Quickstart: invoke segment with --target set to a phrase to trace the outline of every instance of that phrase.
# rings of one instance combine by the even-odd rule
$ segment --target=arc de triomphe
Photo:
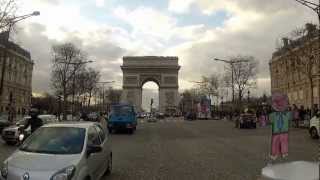
[[[123,64],[121,67],[123,74],[123,85],[122,102],[129,103],[135,106],[136,109],[139,113],[142,109],[142,86],[147,82],[152,81],[158,84],[159,90],[159,111],[163,113],[171,112],[176,110],[179,102],[178,83],[178,73],[180,69],[178,62],[178,57],[169,57],[147,56],[135,56],[133,57],[123,57]]]

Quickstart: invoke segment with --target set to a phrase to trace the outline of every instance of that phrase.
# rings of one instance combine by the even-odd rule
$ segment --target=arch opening
[[[152,80],[147,80],[149,81],[145,81],[142,85],[142,110],[145,112],[155,112],[159,111],[159,86],[157,82]]]

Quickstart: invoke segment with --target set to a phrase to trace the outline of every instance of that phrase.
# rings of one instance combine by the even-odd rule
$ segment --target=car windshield
[[[24,118],[20,120],[15,124],[20,125],[25,125],[27,121],[28,118]]]
[[[85,136],[85,129],[81,128],[65,127],[43,127],[37,131],[22,145],[20,149],[21,151],[41,153],[50,154],[78,154],[82,152]]]
[[[111,114],[118,115],[128,115],[132,113],[132,107],[128,106],[113,106],[112,109]]]

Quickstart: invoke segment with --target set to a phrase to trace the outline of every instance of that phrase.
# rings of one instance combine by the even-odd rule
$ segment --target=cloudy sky
[[[91,59],[97,61],[89,65],[100,70],[102,74],[102,80],[117,80],[116,87],[121,87],[122,81],[122,76],[120,68],[123,56],[138,55],[178,56],[181,67],[179,84],[181,88],[188,88],[194,85],[188,81],[195,81],[200,79],[201,75],[208,75],[215,72],[222,73],[225,66],[211,60],[215,57],[226,59],[239,54],[246,55],[253,55],[260,61],[258,79],[258,93],[269,92],[270,82],[268,63],[276,46],[276,40],[285,35],[293,29],[301,26],[307,22],[317,22],[314,12],[292,0],[270,0],[266,1],[260,0],[66,0],[20,0],[18,13],[23,14],[37,10],[41,12],[41,16],[31,18],[20,23],[19,31],[15,38],[17,42],[30,51],[35,62],[33,85],[34,92],[40,92],[49,91],[50,75],[51,45],[62,42],[73,42],[88,53]]]

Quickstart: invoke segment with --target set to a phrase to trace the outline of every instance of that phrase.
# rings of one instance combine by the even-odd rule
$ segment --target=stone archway
[[[152,81],[158,84],[159,90],[159,111],[163,113],[168,113],[176,111],[178,106],[179,101],[178,84],[178,75],[180,68],[178,61],[178,57],[168,57],[146,56],[137,56],[133,57],[123,57],[123,64],[121,67],[123,74],[123,85],[122,102],[127,103],[134,105],[138,112],[142,110],[142,87],[145,82]]]

